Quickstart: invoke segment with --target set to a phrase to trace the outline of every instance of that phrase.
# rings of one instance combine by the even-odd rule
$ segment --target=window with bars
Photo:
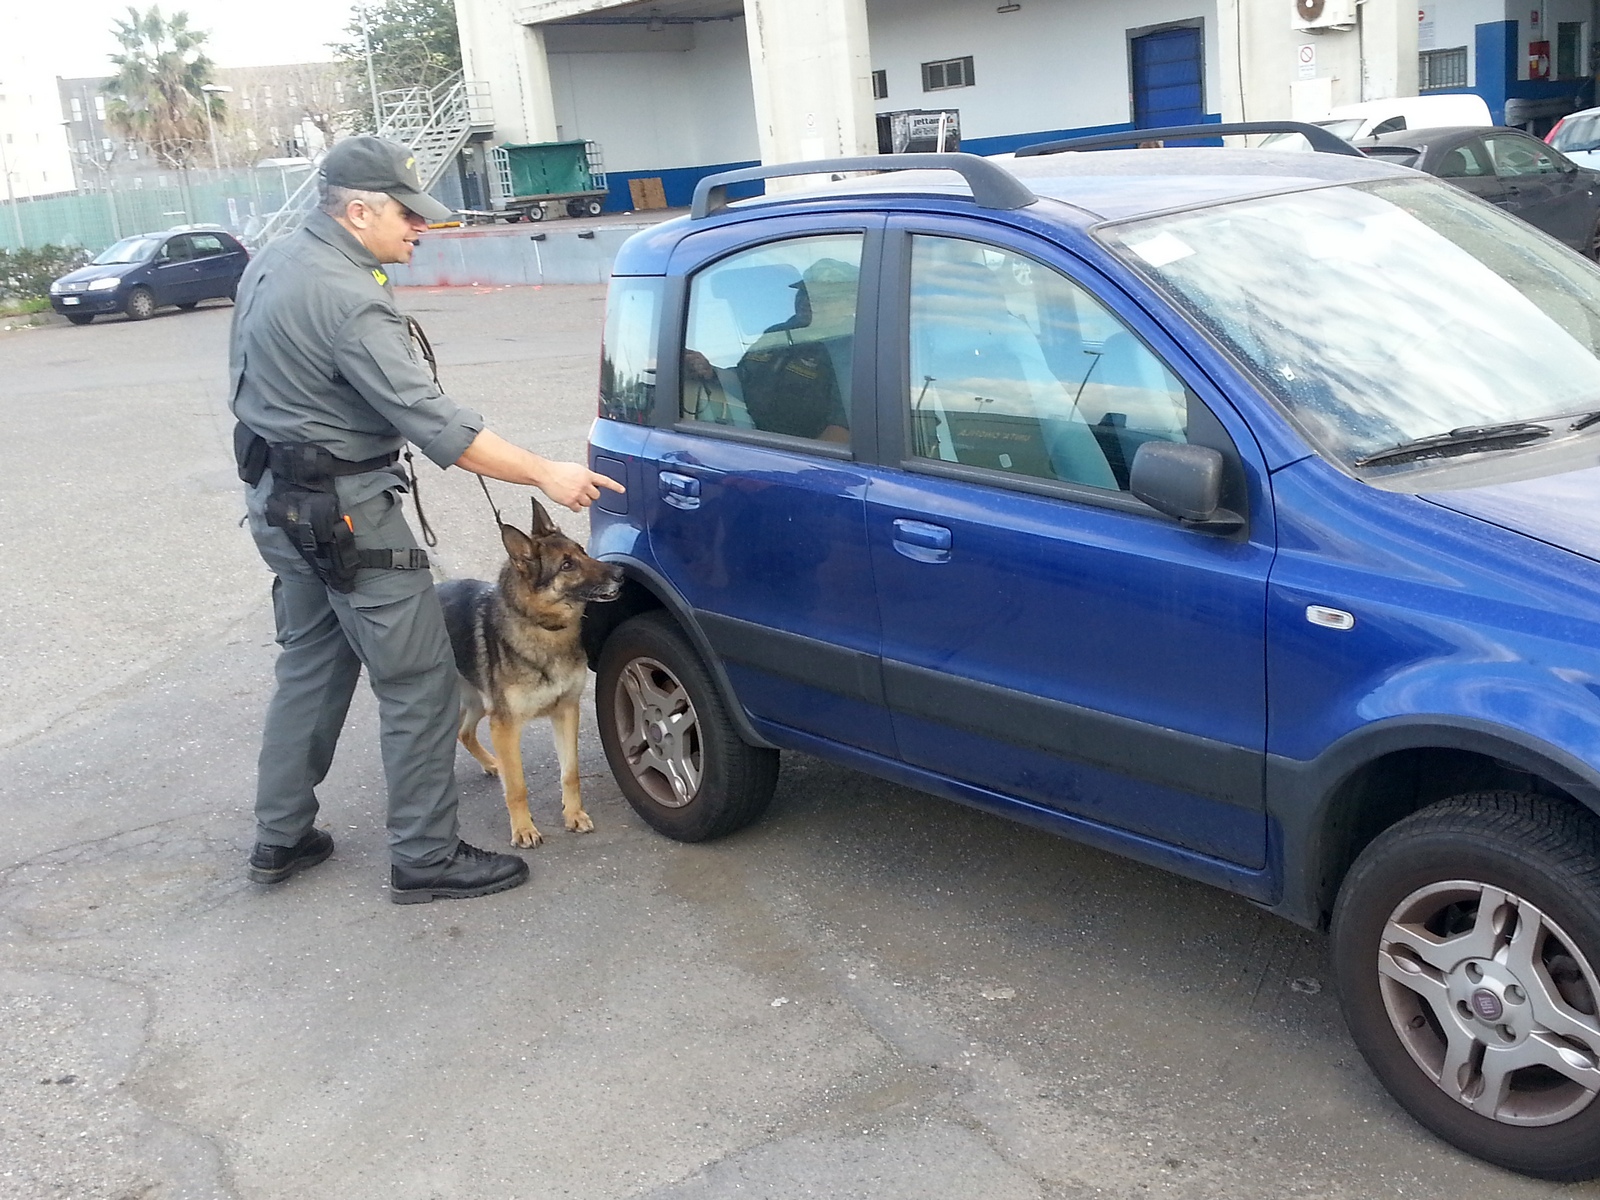
[[[966,57],[923,63],[921,67],[924,91],[944,90],[974,85],[973,57]]]
[[[874,99],[885,99],[888,95],[886,77],[886,70],[875,70],[871,72],[872,92]]]
[[[1468,46],[1419,52],[1419,91],[1466,87],[1468,83]]]

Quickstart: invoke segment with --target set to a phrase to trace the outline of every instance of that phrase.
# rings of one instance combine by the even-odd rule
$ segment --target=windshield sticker
[[[1136,244],[1129,244],[1128,248],[1153,268],[1160,268],[1190,256],[1195,253],[1194,249],[1173,234],[1164,232],[1146,241]]]

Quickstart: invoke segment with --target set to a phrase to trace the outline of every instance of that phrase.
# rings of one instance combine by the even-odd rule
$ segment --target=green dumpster
[[[503,144],[509,161],[513,197],[557,196],[595,191],[591,177],[585,140],[527,144]]]

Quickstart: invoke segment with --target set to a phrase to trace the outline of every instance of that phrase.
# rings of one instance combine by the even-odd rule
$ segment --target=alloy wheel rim
[[[697,713],[683,684],[661,662],[644,656],[629,661],[622,669],[613,702],[619,740],[624,758],[636,781],[655,802],[667,808],[682,808],[695,799],[704,776],[704,752]]]
[[[1587,1107],[1600,1091],[1600,1023],[1596,1011],[1597,975],[1570,937],[1544,912],[1525,899],[1486,883],[1451,879],[1418,889],[1401,901],[1383,926],[1377,962],[1382,1000],[1394,1030],[1416,1064],[1448,1096],[1482,1116],[1509,1125],[1542,1126],[1566,1121]]]

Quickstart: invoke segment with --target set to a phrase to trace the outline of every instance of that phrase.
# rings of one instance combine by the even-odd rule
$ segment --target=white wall
[[[566,139],[587,138],[601,142],[608,171],[638,171],[754,160],[760,157],[744,20],[740,19],[670,26],[659,34],[637,28],[545,26],[545,40],[560,135]],[[657,42],[673,47],[665,50],[643,49]]]
[[[27,196],[72,191],[76,186],[57,84],[50,65],[32,51],[33,40],[22,23],[23,13],[0,6],[0,142],[10,174],[10,192],[19,199]],[[0,203],[7,196],[6,180],[0,177]]]
[[[971,0],[867,0],[872,67],[887,72],[888,98],[877,102],[877,111],[947,107],[959,109],[963,139],[1102,125],[1125,124],[1132,121],[1127,31],[1195,18],[1203,20],[1205,108],[1211,114],[1221,110],[1216,0],[1027,0],[1016,13],[997,13],[995,3],[974,4]],[[974,87],[932,92],[922,91],[921,63],[971,55],[974,60]]]

